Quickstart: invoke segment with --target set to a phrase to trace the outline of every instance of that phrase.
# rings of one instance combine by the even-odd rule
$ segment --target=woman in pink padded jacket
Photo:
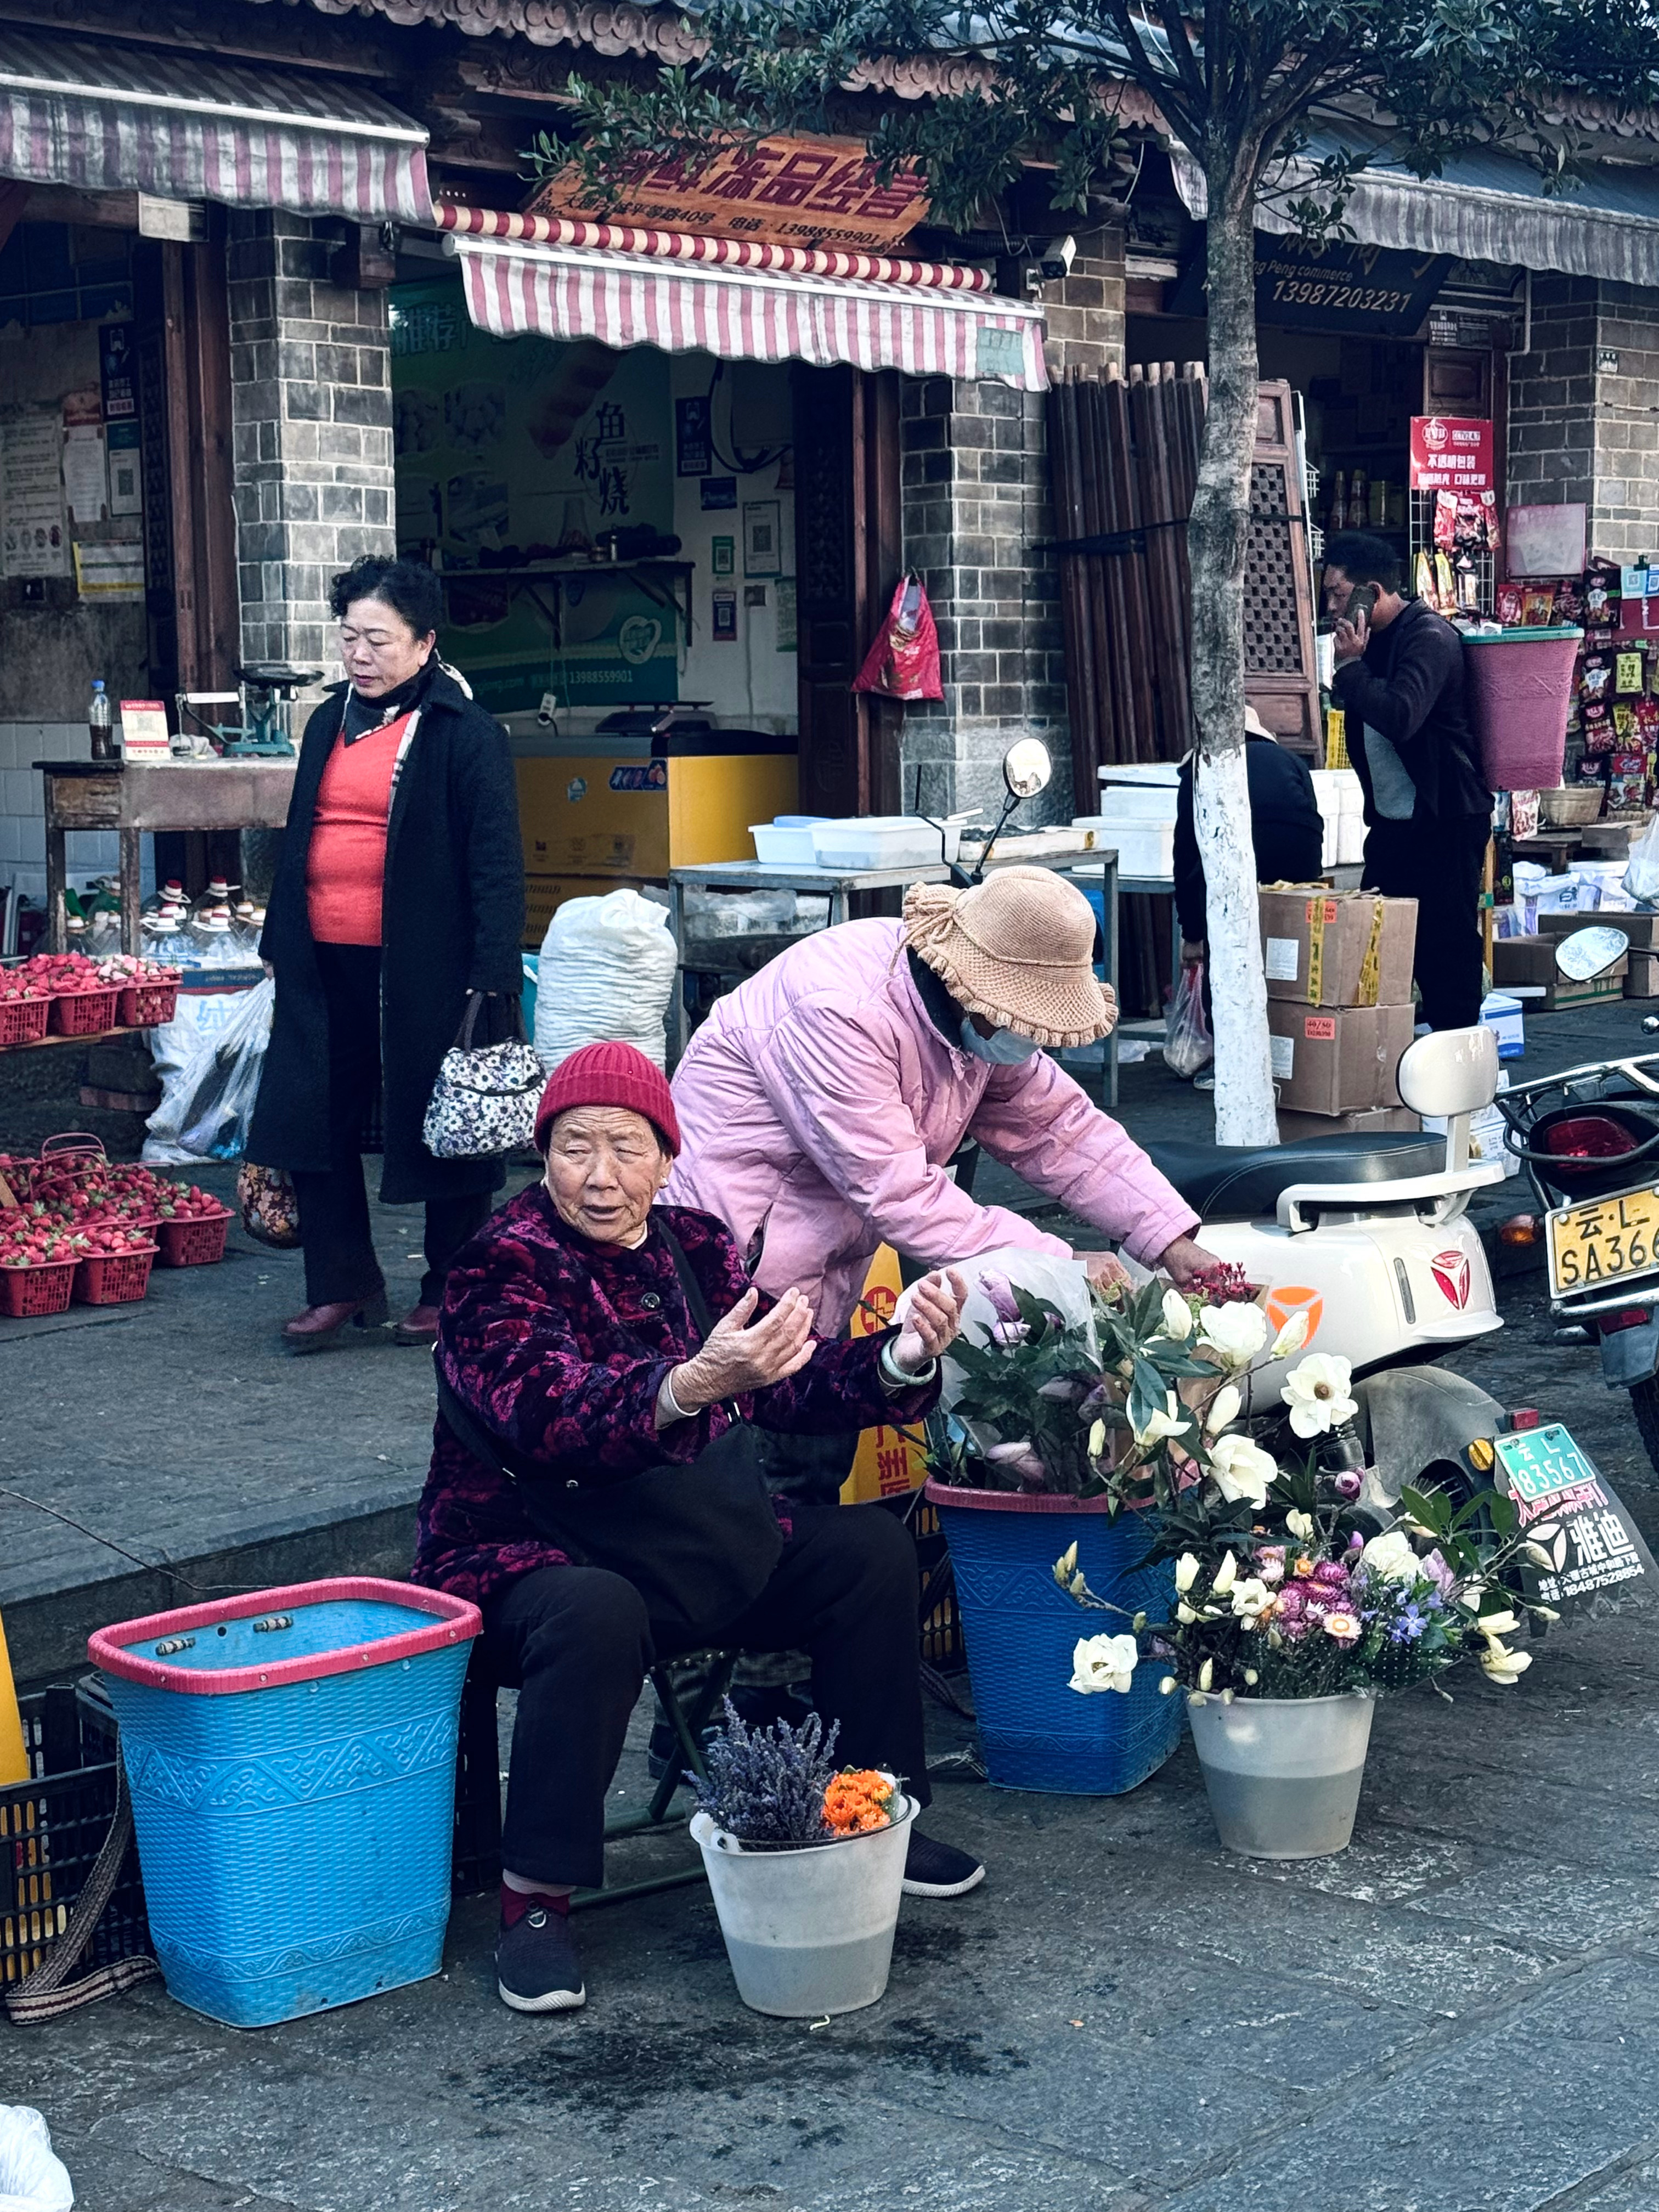
[[[729,1226],[763,1291],[803,1289],[825,1335],[847,1326],[879,1243],[930,1267],[1013,1244],[1061,1256],[1072,1248],[1009,1209],[978,1205],[956,1187],[945,1166],[965,1137],[1178,1284],[1215,1262],[1192,1238],[1199,1217],[1130,1139],[1041,1048],[1085,1045],[1109,1034],[1116,1008],[1092,972],[1093,913],[1079,890],[1048,870],[1015,866],[964,891],[916,884],[906,894],[902,920],[851,921],[800,941],[716,1005],[677,1071],[672,1089],[684,1139],[666,1198],[715,1214]],[[1090,1256],[1091,1273],[1115,1271],[1104,1253]]]

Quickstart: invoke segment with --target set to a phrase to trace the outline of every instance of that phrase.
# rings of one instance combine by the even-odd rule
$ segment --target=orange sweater
[[[406,714],[348,744],[337,738],[321,778],[307,859],[307,882],[308,914],[313,938],[319,943],[379,946],[382,942],[382,901],[387,825],[393,770],[408,718]]]

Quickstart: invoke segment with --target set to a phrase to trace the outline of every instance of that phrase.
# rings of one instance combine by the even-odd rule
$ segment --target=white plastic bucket
[[[886,1990],[915,1800],[901,1796],[888,1827],[825,1844],[787,1850],[748,1850],[701,1811],[690,1824],[702,1856],[739,1996],[752,2010],[789,2018],[820,2018],[863,2008],[878,2001]]]
[[[1223,1846],[1243,1854],[1271,1858],[1297,1858],[1332,1854],[1346,1849],[1351,1839],[1372,1722],[1375,1698],[1368,1692],[1353,1692],[1334,1696],[1292,1700],[1190,1695],[1188,1712],[1212,1814]]]

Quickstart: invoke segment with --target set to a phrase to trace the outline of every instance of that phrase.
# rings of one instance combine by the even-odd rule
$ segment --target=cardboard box
[[[1401,1058],[1412,1040],[1415,1012],[1410,1006],[1337,1008],[1320,1012],[1304,1003],[1270,999],[1267,1008],[1273,1079],[1279,1106],[1329,1116],[1401,1104],[1395,1078]]]
[[[1492,948],[1492,969],[1494,989],[1500,991],[1514,986],[1548,988],[1555,977],[1555,950],[1559,939],[1541,934],[1495,939]]]
[[[1624,996],[1632,999],[1650,999],[1659,997],[1659,951],[1632,951],[1628,957],[1628,969],[1624,987]]]
[[[1626,953],[1605,973],[1587,982],[1576,982],[1557,973],[1540,1003],[1543,1012],[1552,1012],[1596,1004],[1622,997],[1631,956]]]
[[[1587,913],[1540,913],[1537,919],[1537,934],[1555,942],[1583,927],[1609,927],[1619,930],[1626,936],[1632,951],[1659,951],[1659,912],[1626,911],[1613,908],[1601,908]]]
[[[1410,1001],[1417,913],[1415,900],[1385,898],[1374,893],[1293,887],[1262,890],[1259,899],[1268,998],[1322,1006],[1399,1006]]]
[[[1420,1117],[1402,1105],[1352,1111],[1332,1115],[1280,1108],[1277,1115],[1280,1144],[1335,1135],[1412,1133],[1421,1129]]]

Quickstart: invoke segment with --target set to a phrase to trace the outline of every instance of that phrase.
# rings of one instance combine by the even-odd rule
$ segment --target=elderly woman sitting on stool
[[[828,1434],[920,1419],[938,1398],[937,1358],[956,1335],[964,1291],[959,1277],[936,1274],[918,1285],[905,1326],[833,1345],[815,1338],[807,1300],[792,1287],[773,1303],[751,1287],[729,1231],[707,1213],[656,1205],[680,1144],[673,1100],[665,1077],[633,1048],[607,1042],[576,1052],[549,1079],[536,1124],[546,1176],[493,1216],[452,1265],[437,1341],[441,1409],[422,1506],[414,1578],[480,1603],[487,1664],[520,1692],[504,1824],[501,1919],[495,1960],[500,1996],[515,2010],[553,2012],[581,2005],[586,1991],[567,1917],[571,1889],[602,1882],[604,1802],[647,1669],[660,1658],[714,1644],[750,1650],[807,1649],[815,1705],[841,1726],[840,1752],[850,1763],[897,1771],[922,1804],[928,1802],[918,1654],[916,1560],[909,1531],[883,1510],[755,1497],[773,1563],[733,1618],[695,1627],[655,1620],[628,1572],[573,1562],[546,1529],[548,1518],[581,1514],[583,1493],[665,1468],[686,1470],[676,1494],[695,1514],[699,1460],[731,1425],[731,1404],[764,1430]],[[981,1880],[983,1869],[968,1855],[912,1832],[905,1887],[931,1896],[958,1895]],[[650,1587],[651,1530],[641,1530],[640,1581]]]

